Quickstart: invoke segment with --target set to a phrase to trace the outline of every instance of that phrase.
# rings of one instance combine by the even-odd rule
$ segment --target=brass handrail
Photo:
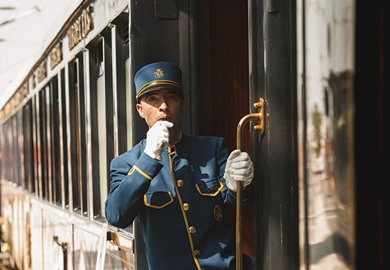
[[[242,244],[242,206],[241,202],[242,192],[242,183],[238,181],[236,189],[236,269],[241,270],[243,266],[243,262],[242,257],[243,257]],[[260,131],[261,135],[264,133],[264,99],[260,98],[258,103],[257,101],[253,106],[259,109],[259,112],[246,115],[242,117],[237,126],[237,149],[241,149],[242,131],[244,126],[248,121],[253,120],[259,120],[259,125],[254,125],[254,130]]]

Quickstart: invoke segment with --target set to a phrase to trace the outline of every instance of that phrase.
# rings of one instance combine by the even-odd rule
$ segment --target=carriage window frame
[[[59,95],[58,78],[59,77],[55,76],[49,81],[47,89],[49,93],[47,100],[50,113],[49,112],[50,117],[48,126],[48,134],[50,137],[50,169],[51,197],[51,202],[57,205],[62,205],[62,183],[60,171],[61,164],[60,147],[61,149],[60,141],[61,143],[60,134],[60,112]]]
[[[52,145],[53,141],[52,132],[52,106],[51,101],[52,97],[52,93],[50,85],[46,85],[43,90],[45,93],[44,99],[45,105],[45,133],[44,138],[45,136],[45,154],[46,158],[44,160],[46,167],[46,182],[47,186],[46,188],[48,202],[52,203],[54,199],[53,196],[53,160]]]
[[[114,115],[112,86],[113,82],[112,78],[111,41],[107,40],[107,35],[100,35],[87,46],[89,50],[88,57],[89,65],[90,101],[90,118],[92,139],[91,144],[91,162],[94,167],[92,171],[92,196],[93,218],[99,220],[104,216],[104,203],[108,192],[109,164],[113,156],[114,140],[114,133],[113,129]],[[108,35],[109,40],[111,35]]]
[[[40,197],[42,192],[41,191],[41,181],[40,176],[41,178],[40,167],[40,153],[39,148],[40,150],[39,129],[39,116],[38,118],[39,112],[38,114],[39,106],[39,101],[38,103],[39,98],[37,94],[35,95],[34,95],[32,99],[33,131],[33,144],[34,152],[33,156],[34,170],[34,188],[36,191],[37,197]]]
[[[116,142],[114,152],[118,155],[125,152],[134,145],[129,145],[129,140],[132,144],[131,136],[132,138],[132,114],[130,113],[134,100],[131,96],[130,86],[129,57],[129,26],[128,13],[121,13],[112,23],[111,32],[113,47],[113,67],[115,71],[114,83],[115,87],[114,98],[114,105],[116,120],[115,118]]]
[[[40,197],[43,199],[48,200],[48,175],[47,171],[48,167],[47,159],[47,148],[46,125],[46,115],[47,117],[46,110],[47,112],[46,103],[46,92],[42,89],[37,95],[38,100],[38,104],[37,115],[39,120],[38,123],[38,131],[39,149],[38,147],[39,157],[38,161],[39,163],[39,175]]]
[[[88,61],[89,89],[89,102],[91,141],[91,155],[90,162],[94,165],[91,174],[93,217],[94,219],[103,221],[105,216],[104,209],[104,204],[108,193],[109,181],[110,178],[109,167],[111,160],[121,152],[127,151],[128,145],[129,132],[128,127],[132,127],[128,119],[128,106],[127,101],[129,85],[129,44],[128,21],[128,13],[122,13],[92,41],[87,46],[86,61]]]
[[[12,149],[13,149],[12,144],[13,146],[12,126],[13,120],[11,116],[2,126],[3,128],[3,137],[2,135],[3,141],[2,140],[3,144],[2,152],[3,150],[2,166],[4,169],[3,174],[3,178],[8,181],[12,181],[13,177],[13,173],[14,169],[12,165],[14,163],[13,160],[14,155]]]
[[[92,188],[91,201],[93,212],[92,214],[93,218],[98,218],[102,215],[101,210],[102,198],[98,195],[101,189],[102,183],[107,174],[107,154],[106,121],[105,85],[104,68],[104,37],[99,36],[87,45],[88,50],[86,56],[88,62],[89,82],[89,93],[87,101],[89,105],[89,118],[91,138],[90,142],[90,163],[93,164],[93,168],[90,173],[90,181]]]
[[[69,159],[69,171],[71,190],[71,195],[73,212],[79,213],[84,216],[88,215],[87,192],[88,188],[87,183],[86,145],[85,111],[85,99],[84,95],[85,91],[84,85],[83,60],[83,54],[79,53],[68,65],[69,72],[68,76],[69,84],[68,102],[69,124],[69,143],[68,148],[70,152],[68,153]]]
[[[23,153],[24,157],[23,159],[24,173],[24,188],[31,193],[35,193],[34,176],[34,150],[33,135],[33,131],[32,124],[33,126],[32,113],[32,100],[28,100],[22,109],[23,111],[23,125],[24,149]]]
[[[69,162],[68,143],[69,139],[68,132],[68,118],[67,93],[66,82],[65,69],[61,69],[60,74],[59,82],[60,87],[59,92],[59,107],[60,117],[59,115],[60,123],[59,121],[60,129],[60,150],[61,168],[59,172],[61,176],[62,187],[62,206],[67,209],[71,208],[70,207],[70,191]]]
[[[25,170],[23,165],[24,161],[24,155],[23,157],[24,149],[23,127],[23,112],[22,110],[18,110],[16,114],[16,121],[15,126],[16,124],[15,131],[16,147],[15,151],[19,154],[16,155],[16,169],[15,173],[16,179],[15,179],[17,186],[19,186],[23,188],[25,187],[24,182],[24,170]]]

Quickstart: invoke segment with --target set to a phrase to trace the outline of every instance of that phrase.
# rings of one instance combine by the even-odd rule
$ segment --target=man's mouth
[[[167,116],[161,116],[163,117],[159,117],[158,120],[161,121],[165,121],[169,120],[169,117]]]

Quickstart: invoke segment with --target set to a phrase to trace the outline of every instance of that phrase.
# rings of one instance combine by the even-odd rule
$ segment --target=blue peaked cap
[[[138,100],[143,95],[149,92],[157,90],[163,88],[171,88],[175,89],[179,91],[181,95],[184,95],[182,88],[182,73],[179,67],[172,63],[168,62],[154,62],[156,63],[151,63],[140,68],[135,75],[134,80],[136,88],[136,99]]]

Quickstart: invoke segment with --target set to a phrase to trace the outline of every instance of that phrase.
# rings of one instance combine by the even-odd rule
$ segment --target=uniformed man
[[[182,89],[182,71],[174,64],[167,62],[155,62],[142,67],[135,75],[136,96],[137,100],[136,109],[149,127],[146,137],[126,153],[120,155],[112,160],[110,167],[111,180],[109,193],[105,205],[106,220],[111,224],[121,228],[131,225],[135,218],[139,219],[141,232],[145,241],[145,248],[148,265],[150,270],[235,269],[235,239],[233,226],[227,215],[227,204],[235,206],[236,181],[243,181],[243,199],[248,196],[249,190],[248,186],[253,178],[253,164],[248,154],[237,149],[229,154],[222,137],[192,136],[183,133],[181,129],[181,119],[184,109],[184,93]],[[250,258],[244,255],[243,260],[245,269],[251,269]]]

